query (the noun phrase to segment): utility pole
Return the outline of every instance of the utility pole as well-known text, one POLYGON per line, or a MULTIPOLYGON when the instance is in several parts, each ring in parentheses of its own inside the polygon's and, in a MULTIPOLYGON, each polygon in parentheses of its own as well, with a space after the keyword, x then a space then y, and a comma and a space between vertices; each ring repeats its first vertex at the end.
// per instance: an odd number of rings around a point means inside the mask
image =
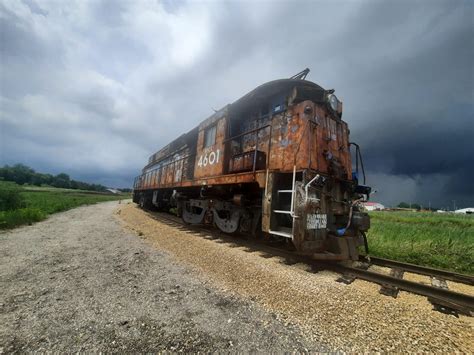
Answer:
POLYGON ((457 210, 456 209, 456 202, 457 201, 453 200, 453 211, 457 210))

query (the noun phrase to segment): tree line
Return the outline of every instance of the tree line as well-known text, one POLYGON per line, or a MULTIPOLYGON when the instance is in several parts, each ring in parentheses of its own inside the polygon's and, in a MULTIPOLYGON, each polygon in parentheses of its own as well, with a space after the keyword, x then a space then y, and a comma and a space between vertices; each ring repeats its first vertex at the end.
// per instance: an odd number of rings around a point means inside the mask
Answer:
POLYGON ((398 208, 412 209, 421 210, 423 210, 421 209, 435 211, 439 209, 439 208, 431 206, 422 206, 421 204, 417 203, 410 203, 402 202, 397 205, 398 208))
POLYGON ((0 168, 0 180, 11 181, 21 185, 27 184, 39 186, 46 185, 61 188, 76 189, 94 191, 106 191, 107 187, 99 184, 91 184, 71 179, 68 174, 62 173, 55 175, 40 173, 25 165, 21 164, 17 164, 12 166, 6 165, 0 168))

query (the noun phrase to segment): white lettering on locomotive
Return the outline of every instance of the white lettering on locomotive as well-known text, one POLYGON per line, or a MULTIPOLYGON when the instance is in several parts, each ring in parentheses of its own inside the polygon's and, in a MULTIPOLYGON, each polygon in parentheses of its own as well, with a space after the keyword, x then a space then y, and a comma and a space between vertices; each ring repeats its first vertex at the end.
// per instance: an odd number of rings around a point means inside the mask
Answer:
POLYGON ((325 214, 308 214, 307 217, 307 229, 325 229, 327 225, 327 215, 325 214))
POLYGON ((208 164, 211 165, 219 163, 220 151, 221 150, 217 149, 216 152, 212 151, 203 155, 201 155, 198 161, 198 167, 204 167, 208 165, 208 164))

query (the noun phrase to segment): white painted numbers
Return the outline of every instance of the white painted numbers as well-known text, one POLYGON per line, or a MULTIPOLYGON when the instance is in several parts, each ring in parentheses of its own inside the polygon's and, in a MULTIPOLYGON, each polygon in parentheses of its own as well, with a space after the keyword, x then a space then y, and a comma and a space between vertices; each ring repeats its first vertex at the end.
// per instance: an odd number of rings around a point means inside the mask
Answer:
POLYGON ((327 224, 327 215, 325 214, 308 214, 307 217, 307 229, 322 229, 326 228, 327 224))
POLYGON ((219 163, 220 151, 221 150, 217 149, 216 152, 212 151, 203 155, 201 155, 198 161, 198 167, 206 167, 209 163, 209 165, 213 165, 219 163))

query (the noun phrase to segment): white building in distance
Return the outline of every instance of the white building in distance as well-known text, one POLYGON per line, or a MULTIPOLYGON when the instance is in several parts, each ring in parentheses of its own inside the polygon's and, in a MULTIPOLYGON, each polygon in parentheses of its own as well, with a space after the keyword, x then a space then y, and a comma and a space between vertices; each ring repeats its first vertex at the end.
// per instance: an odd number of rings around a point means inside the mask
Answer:
POLYGON ((385 206, 379 203, 375 202, 371 202, 367 201, 368 202, 363 202, 362 204, 367 211, 382 210, 386 209, 385 208, 385 206))
POLYGON ((462 208, 464 209, 459 209, 454 211, 455 213, 468 214, 474 214, 474 208, 462 208))

